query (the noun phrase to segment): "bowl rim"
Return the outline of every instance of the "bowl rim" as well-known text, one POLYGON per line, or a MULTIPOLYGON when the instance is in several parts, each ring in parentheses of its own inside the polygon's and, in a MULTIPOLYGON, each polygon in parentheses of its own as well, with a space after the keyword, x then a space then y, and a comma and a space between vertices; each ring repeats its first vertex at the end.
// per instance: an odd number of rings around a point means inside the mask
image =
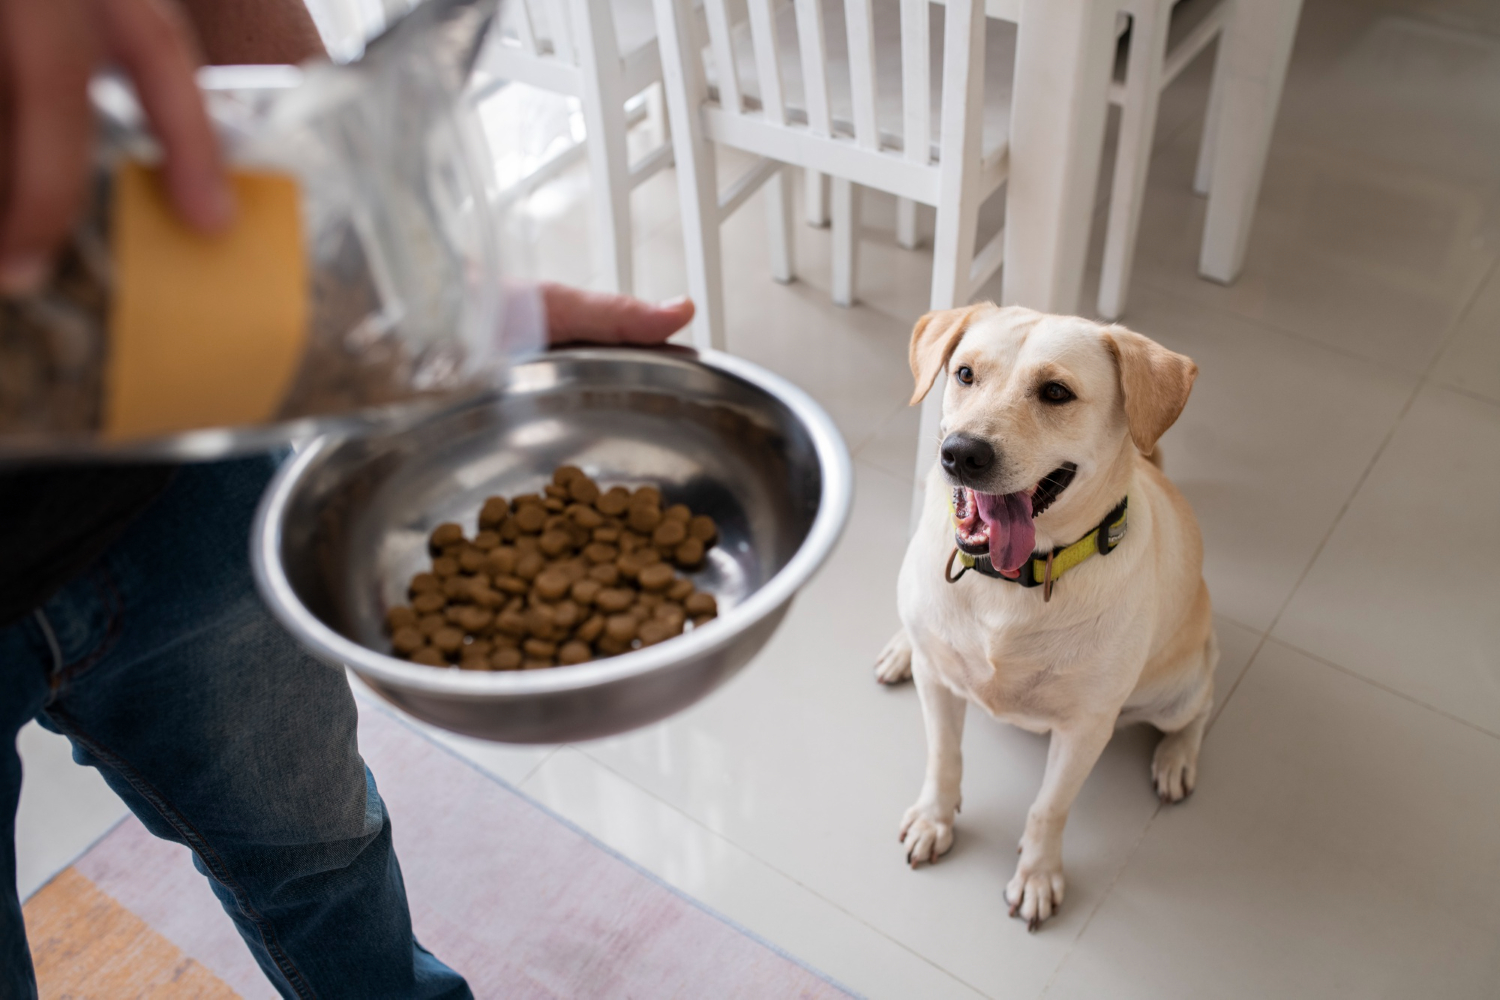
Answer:
POLYGON ((290 500, 304 473, 320 456, 348 440, 347 435, 331 433, 316 437, 278 470, 261 499, 251 531, 251 563, 256 583, 267 606, 289 632, 325 662, 347 666, 361 676, 405 690, 440 696, 536 696, 585 690, 648 674, 725 649, 791 599, 824 562, 841 535, 852 505, 852 463, 845 443, 831 418, 806 392, 788 380, 742 358, 715 350, 572 347, 553 350, 529 360, 540 361, 557 354, 592 358, 667 359, 701 365, 747 382, 782 402, 805 427, 817 456, 823 482, 817 513, 805 539, 787 563, 748 598, 704 626, 660 644, 592 662, 545 670, 490 672, 443 670, 412 664, 356 643, 328 627, 300 601, 286 576, 280 558, 283 519, 290 500))

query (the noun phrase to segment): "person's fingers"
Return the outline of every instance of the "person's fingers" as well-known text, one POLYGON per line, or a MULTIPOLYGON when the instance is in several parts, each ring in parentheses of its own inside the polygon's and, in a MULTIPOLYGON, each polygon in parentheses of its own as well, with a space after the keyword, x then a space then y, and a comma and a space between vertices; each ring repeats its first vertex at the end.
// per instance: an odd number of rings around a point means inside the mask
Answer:
POLYGON ((606 344, 655 344, 663 342, 690 322, 694 314, 694 303, 685 296, 655 305, 629 296, 589 291, 546 282, 541 289, 546 309, 550 342, 555 344, 581 341, 606 344))
POLYGON ((42 285, 50 272, 52 255, 73 224, 83 195, 94 125, 87 95, 87 82, 99 51, 88 7, 91 0, 48 0, 44 2, 0 0, 0 101, 3 105, 3 142, 0 163, 0 294, 21 294, 42 285))
POLYGON ((95 0, 101 11, 111 54, 133 81, 143 107, 164 150, 164 173, 169 195, 177 211, 188 224, 205 232, 221 229, 233 222, 235 205, 218 142, 194 79, 200 61, 191 29, 182 13, 168 0, 95 0))

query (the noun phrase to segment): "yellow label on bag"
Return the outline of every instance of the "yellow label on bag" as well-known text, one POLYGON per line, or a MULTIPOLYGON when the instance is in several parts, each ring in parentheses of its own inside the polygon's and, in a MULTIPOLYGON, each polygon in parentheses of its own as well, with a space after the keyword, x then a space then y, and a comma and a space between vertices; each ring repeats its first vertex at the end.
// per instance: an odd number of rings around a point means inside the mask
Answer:
POLYGON ((104 435, 117 440, 199 428, 259 423, 274 416, 304 355, 309 311, 309 292, 297 181, 289 175, 238 170, 230 176, 238 207, 234 224, 215 236, 196 233, 179 221, 166 196, 159 170, 128 162, 116 171, 111 239, 114 273, 109 355, 105 375, 104 435))

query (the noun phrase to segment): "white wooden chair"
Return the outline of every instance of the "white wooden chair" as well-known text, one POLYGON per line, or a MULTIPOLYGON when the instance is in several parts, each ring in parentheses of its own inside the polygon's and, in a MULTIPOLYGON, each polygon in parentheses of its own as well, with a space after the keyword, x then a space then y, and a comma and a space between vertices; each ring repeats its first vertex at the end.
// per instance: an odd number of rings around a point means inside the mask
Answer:
POLYGON ((937 208, 931 306, 943 309, 964 303, 1000 267, 1003 242, 999 235, 975 252, 978 206, 1005 180, 1010 67, 1015 27, 997 21, 986 24, 983 0, 948 0, 941 41, 930 29, 937 13, 929 0, 874 4, 872 0, 800 0, 774 7, 772 0, 746 0, 747 16, 736 24, 725 0, 705 0, 708 66, 689 0, 655 0, 664 78, 677 161, 690 292, 699 303, 693 338, 703 348, 725 344, 719 225, 763 185, 768 185, 773 277, 786 282, 794 276, 788 167, 806 168, 832 177, 833 298, 843 305, 853 300, 856 184, 937 208), (760 159, 721 194, 716 185, 715 143, 749 152, 760 159))
MULTIPOLYGON (((651 0, 506 0, 502 3, 499 39, 490 45, 481 65, 497 87, 513 81, 580 99, 584 117, 594 219, 593 249, 595 268, 609 289, 627 293, 634 291, 630 193, 672 160, 672 145, 665 135, 657 89, 662 77, 651 0), (661 142, 632 164, 629 160, 626 131, 633 120, 626 107, 649 108, 654 100, 661 142)), ((566 162, 561 156, 550 162, 552 171, 566 162)), ((533 185, 549 172, 544 169, 532 178, 533 185)))

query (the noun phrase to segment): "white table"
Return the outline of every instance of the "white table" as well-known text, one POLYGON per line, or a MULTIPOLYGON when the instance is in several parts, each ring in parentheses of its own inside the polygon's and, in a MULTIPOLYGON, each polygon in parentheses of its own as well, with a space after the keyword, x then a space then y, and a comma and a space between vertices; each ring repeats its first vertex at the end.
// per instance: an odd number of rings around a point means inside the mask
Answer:
MULTIPOLYGON (((1108 0, 1021 0, 1011 128, 1002 301, 1058 313, 1077 314, 1107 111, 1107 91, 1113 67, 1116 5, 1108 0)), ((1303 0, 1239 0, 1224 33, 1218 57, 1224 96, 1212 127, 1216 135, 1208 210, 1199 268, 1203 277, 1228 284, 1241 269, 1283 81, 1303 0)))

